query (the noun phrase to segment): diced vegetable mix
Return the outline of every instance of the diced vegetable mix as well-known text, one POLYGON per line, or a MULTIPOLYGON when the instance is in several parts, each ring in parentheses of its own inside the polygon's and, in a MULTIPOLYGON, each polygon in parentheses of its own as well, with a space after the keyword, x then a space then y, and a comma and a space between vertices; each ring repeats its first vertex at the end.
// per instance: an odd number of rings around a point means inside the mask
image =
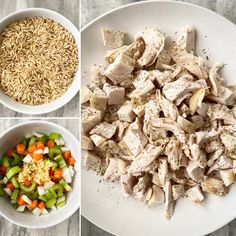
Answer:
POLYGON ((23 138, 21 142, 17 144, 14 148, 7 151, 2 157, 0 161, 0 197, 7 197, 18 212, 23 212, 27 209, 37 216, 47 214, 49 209, 60 208, 66 204, 66 193, 72 190, 71 184, 74 173, 74 165, 76 161, 71 155, 69 148, 65 146, 65 144, 61 134, 54 132, 49 135, 37 133, 28 134, 28 132, 23 138))

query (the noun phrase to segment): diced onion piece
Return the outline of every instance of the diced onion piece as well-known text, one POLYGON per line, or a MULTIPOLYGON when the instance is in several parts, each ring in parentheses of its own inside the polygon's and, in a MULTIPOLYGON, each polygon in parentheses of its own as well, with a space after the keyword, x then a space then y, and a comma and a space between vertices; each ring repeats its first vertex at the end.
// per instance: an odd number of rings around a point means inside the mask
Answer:
POLYGON ((77 160, 74 165, 74 169, 76 173, 77 172, 79 171, 79 162, 77 160))
POLYGON ((49 152, 49 148, 47 147, 45 147, 43 151, 43 154, 48 154, 49 152))
POLYGON ((24 201, 25 202, 28 204, 31 204, 32 202, 26 195, 22 195, 22 198, 24 201))
POLYGON ((69 148, 65 146, 63 147, 61 147, 61 149, 63 153, 71 150, 69 149, 71 148, 69 148))
POLYGON ((39 138, 43 137, 44 135, 37 132, 32 132, 33 135, 39 138))
POLYGON ((69 172, 71 177, 73 177, 75 173, 73 166, 70 165, 69 168, 69 172))
POLYGON ((35 209, 31 212, 35 215, 38 216, 41 214, 42 210, 39 208, 38 207, 34 208, 35 209))
POLYGON ((26 133, 24 136, 26 139, 30 138, 34 135, 31 133, 26 133))
POLYGON ((40 196, 45 194, 45 191, 43 187, 41 186, 39 186, 37 187, 38 193, 40 196))
POLYGON ((45 183, 43 187, 45 189, 43 190, 50 189, 55 183, 53 181, 49 181, 45 183))
POLYGON ((32 158, 30 154, 28 154, 24 157, 23 162, 28 163, 30 163, 32 160, 32 158))
POLYGON ((69 168, 66 167, 62 169, 63 171, 62 177, 63 176, 65 180, 65 182, 70 183, 72 182, 72 179, 70 173, 69 168))
POLYGON ((57 145, 65 145, 65 143, 63 139, 64 138, 58 138, 60 139, 56 139, 54 140, 57 145))
POLYGON ((44 150, 43 149, 39 149, 35 151, 34 150, 34 154, 43 154, 44 152, 44 150))
POLYGON ((48 214, 48 211, 44 208, 43 210, 42 208, 41 214, 44 215, 48 214))
POLYGON ((10 195, 11 197, 12 192, 10 188, 3 188, 3 189, 9 197, 10 195))
POLYGON ((2 181, 3 181, 4 184, 7 184, 8 180, 9 179, 5 176, 2 181))
POLYGON ((16 204, 17 203, 16 200, 11 200, 12 205, 13 204, 16 204))
POLYGON ((51 208, 52 210, 56 210, 56 206, 54 204, 51 208))
POLYGON ((15 210, 18 212, 24 212, 25 208, 25 205, 21 205, 15 210))

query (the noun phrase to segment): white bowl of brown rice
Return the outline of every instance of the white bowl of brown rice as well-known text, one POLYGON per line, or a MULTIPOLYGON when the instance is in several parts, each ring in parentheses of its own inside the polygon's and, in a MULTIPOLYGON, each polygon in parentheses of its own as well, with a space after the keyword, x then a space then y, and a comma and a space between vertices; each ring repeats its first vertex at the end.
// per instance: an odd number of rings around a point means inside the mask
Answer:
POLYGON ((47 9, 39 8, 29 8, 15 12, 0 20, 0 103, 15 111, 27 114, 41 114, 53 111, 63 106, 71 100, 78 92, 80 87, 79 58, 80 35, 79 31, 70 20, 58 13, 47 9))

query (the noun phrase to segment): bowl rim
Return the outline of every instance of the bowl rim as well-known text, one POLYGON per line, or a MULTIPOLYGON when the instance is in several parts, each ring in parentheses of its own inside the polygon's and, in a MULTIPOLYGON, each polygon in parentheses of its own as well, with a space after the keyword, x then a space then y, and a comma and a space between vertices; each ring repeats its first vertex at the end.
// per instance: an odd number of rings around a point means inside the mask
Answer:
MULTIPOLYGON (((83 26, 81 29, 81 43, 82 41, 82 35, 87 29, 98 21, 107 16, 120 11, 121 10, 132 7, 132 6, 143 5, 147 5, 156 3, 157 4, 167 4, 180 5, 193 7, 193 8, 202 10, 203 11, 218 17, 219 18, 229 24, 233 27, 236 27, 236 25, 232 22, 223 16, 210 9, 203 7, 199 5, 187 2, 171 0, 153 0, 145 1, 141 0, 140 2, 135 2, 122 5, 114 9, 108 11, 95 18, 91 21, 83 26)), ((115 234, 112 231, 107 229, 108 228, 103 226, 105 225, 100 225, 97 223, 95 218, 91 219, 89 215, 87 215, 84 211, 82 207, 81 209, 81 216, 82 216, 86 219, 91 222, 98 227, 107 232, 111 234, 115 234)), ((209 234, 219 229, 224 226, 228 223, 235 219, 235 216, 226 219, 222 221, 215 227, 210 228, 209 230, 205 232, 205 234, 209 234)), ((81 82, 82 84, 83 77, 81 78, 81 82)), ((82 192, 82 184, 81 186, 81 194, 82 192)), ((81 158, 83 158, 83 155, 81 155, 81 158)), ((82 169, 85 166, 81 166, 82 169)), ((82 53, 81 56, 82 58, 82 53)))
MULTIPOLYGON (((75 77, 71 84, 68 88, 64 94, 55 100, 48 103, 37 105, 31 105, 25 104, 15 101, 3 92, 5 96, 9 97, 14 105, 2 100, 0 96, 0 103, 6 107, 16 112, 24 114, 35 115, 39 115, 47 113, 52 112, 62 107, 71 101, 78 93, 80 89, 80 77, 81 72, 80 67, 80 41, 81 43, 80 31, 74 24, 74 23, 62 14, 47 8, 26 8, 15 11, 0 19, 0 25, 4 23, 5 21, 10 19, 16 15, 22 15, 22 19, 28 18, 22 14, 31 12, 36 14, 34 15, 39 17, 42 12, 57 16, 63 20, 63 21, 68 23, 74 32, 73 34, 67 27, 62 26, 72 34, 76 42, 77 47, 78 51, 78 58, 79 62, 75 77), (68 93, 71 86, 72 87, 76 88, 68 93), (24 108, 19 108, 18 104, 19 104, 24 108), (67 98, 63 97, 67 94, 67 98), (60 99, 60 102, 57 101, 60 99), (59 102, 56 104, 54 103, 59 102), (43 109, 43 111, 40 110, 43 109)), ((46 17, 50 19, 50 17, 46 17)))
MULTIPOLYGON (((62 217, 55 223, 51 223, 49 222, 45 227, 44 225, 38 226, 35 227, 34 225, 26 224, 19 223, 13 219, 11 219, 1 212, 1 207, 0 210, 0 215, 10 222, 24 228, 33 229, 43 229, 51 227, 59 224, 70 218, 76 211, 80 209, 81 203, 81 185, 79 188, 79 198, 74 205, 74 206, 71 211, 67 214, 62 214, 62 217)), ((64 127, 58 124, 49 121, 39 120, 32 120, 30 121, 24 121, 11 127, 5 131, 0 135, 0 140, 8 133, 23 126, 31 124, 43 124, 51 126, 53 126, 56 128, 58 127, 65 132, 69 133, 73 138, 77 144, 77 145, 80 149, 80 143, 76 137, 67 129, 64 127)), ((77 171, 79 181, 81 178, 81 161, 79 157, 78 156, 77 162, 78 160, 78 166, 79 170, 77 171)), ((75 181, 75 179, 72 180, 75 181)), ((73 194, 73 189, 72 192, 73 194)), ((63 208, 62 211, 63 213, 63 208)), ((50 217, 50 212, 49 215, 50 217)))

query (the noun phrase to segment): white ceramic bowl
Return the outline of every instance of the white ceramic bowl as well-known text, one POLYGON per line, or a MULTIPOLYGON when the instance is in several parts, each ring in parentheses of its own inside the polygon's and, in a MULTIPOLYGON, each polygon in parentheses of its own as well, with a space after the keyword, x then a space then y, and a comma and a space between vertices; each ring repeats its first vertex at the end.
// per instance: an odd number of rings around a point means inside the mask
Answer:
POLYGON ((62 136, 66 144, 71 150, 72 155, 76 159, 78 163, 79 169, 74 176, 72 185, 73 191, 66 193, 66 200, 67 202, 65 206, 57 210, 52 211, 48 214, 43 216, 38 217, 29 212, 19 213, 14 209, 8 199, 0 197, 0 215, 12 222, 20 226, 28 228, 44 228, 48 227, 53 226, 60 223, 68 218, 79 208, 80 204, 80 166, 79 143, 77 139, 66 129, 56 124, 50 122, 42 121, 31 121, 16 125, 5 132, 0 138, 0 159, 4 152, 11 148, 18 142, 20 141, 25 133, 34 131, 36 132, 48 134, 53 131, 59 132, 62 136))
MULTIPOLYGON (((178 235, 184 236, 203 235, 207 234, 217 229, 232 220, 236 217, 236 210, 235 206, 236 196, 236 184, 232 185, 228 194, 225 197, 207 196, 205 201, 199 206, 195 205, 187 199, 181 199, 176 205, 174 215, 170 220, 166 220, 163 213, 163 206, 148 208, 142 205, 135 199, 131 197, 127 199, 123 197, 121 191, 119 183, 115 183, 99 182, 101 178, 93 172, 82 168, 82 214, 91 221, 99 226, 115 235, 124 236, 130 235, 141 236, 146 235, 150 236, 161 235, 169 236, 178 235)), ((147 27, 155 27, 173 37, 176 37, 174 33, 187 25, 193 25, 197 31, 197 53, 204 57, 209 56, 209 64, 211 65, 217 62, 222 62, 226 64, 222 71, 223 77, 230 83, 235 83, 236 65, 236 26, 224 18, 211 11, 198 6, 177 1, 146 1, 124 6, 107 13, 92 22, 83 29, 81 35, 82 50, 81 54, 82 62, 81 69, 84 77, 82 82, 86 83, 89 79, 89 70, 92 65, 104 63, 104 56, 107 48, 103 46, 100 27, 107 27, 121 30, 127 32, 130 40, 134 38, 135 33, 147 27), (203 48, 207 51, 206 55, 202 52, 203 48)))
MULTIPOLYGON (((78 68, 75 78, 73 82, 64 95, 60 97, 54 101, 47 104, 37 105, 33 106, 31 105, 26 105, 15 101, 8 96, 4 94, 4 92, 0 90, 0 102, 7 107, 15 111, 27 114, 41 114, 50 112, 55 110, 63 106, 67 103, 78 93, 80 86, 80 73, 78 68)), ((17 20, 23 19, 28 17, 32 17, 39 16, 48 18, 53 20, 59 23, 73 35, 77 45, 78 50, 80 50, 80 34, 78 30, 71 21, 66 18, 60 14, 51 10, 46 9, 42 8, 29 8, 27 9, 20 10, 11 14, 0 20, 0 32, 7 26, 11 23, 17 20)))

